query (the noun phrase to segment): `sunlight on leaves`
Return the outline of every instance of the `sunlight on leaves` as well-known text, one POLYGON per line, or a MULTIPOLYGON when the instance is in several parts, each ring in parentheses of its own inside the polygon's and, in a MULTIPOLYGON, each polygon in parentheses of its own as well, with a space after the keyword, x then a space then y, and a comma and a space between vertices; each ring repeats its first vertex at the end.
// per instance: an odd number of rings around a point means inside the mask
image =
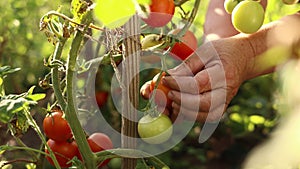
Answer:
POLYGON ((256 125, 263 124, 264 124, 265 120, 266 119, 262 116, 256 115, 251 115, 249 118, 250 122, 254 123, 252 124, 258 124, 256 125))
POLYGON ((111 29, 119 27, 125 24, 130 18, 132 16, 135 14, 135 6, 132 0, 123 0, 121 4, 119 0, 97 0, 95 10, 96 17, 107 27, 111 29))

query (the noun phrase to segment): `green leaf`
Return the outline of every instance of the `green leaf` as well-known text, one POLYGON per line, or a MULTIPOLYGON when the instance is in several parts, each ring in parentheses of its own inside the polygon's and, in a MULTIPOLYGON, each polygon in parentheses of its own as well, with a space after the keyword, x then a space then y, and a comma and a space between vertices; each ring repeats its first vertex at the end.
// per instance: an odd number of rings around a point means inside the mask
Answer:
POLYGON ((40 93, 36 94, 28 95, 26 98, 33 101, 38 101, 44 99, 46 96, 47 95, 43 93, 40 93))
POLYGON ((28 100, 24 98, 26 96, 23 94, 19 94, 21 95, 8 95, 2 98, 1 97, 0 106, 0 121, 4 123, 6 123, 10 122, 14 115, 19 112, 24 110, 25 108, 28 109, 30 105, 34 105, 38 103, 36 101, 28 100))
POLYGON ((32 94, 34 89, 35 89, 35 86, 33 86, 28 90, 27 94, 30 95, 32 94))
POLYGON ((97 17, 105 26, 112 29, 124 25, 130 18, 132 16, 135 14, 135 6, 132 0, 121 0, 123 1, 117 0, 98 0, 96 4, 95 10, 94 10, 97 17))
POLYGON ((10 74, 16 72, 20 70, 20 68, 12 68, 9 66, 3 66, 1 67, 0 68, 0 77, 4 77, 5 75, 10 74))

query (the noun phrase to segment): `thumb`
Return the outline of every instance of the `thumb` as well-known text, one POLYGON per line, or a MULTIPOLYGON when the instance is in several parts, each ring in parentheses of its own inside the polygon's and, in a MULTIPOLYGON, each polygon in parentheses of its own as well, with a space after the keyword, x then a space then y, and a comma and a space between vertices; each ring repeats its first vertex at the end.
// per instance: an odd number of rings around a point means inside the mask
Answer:
POLYGON ((203 44, 203 45, 196 49, 194 53, 193 53, 179 65, 176 67, 168 71, 169 74, 175 76, 192 76, 194 75, 203 69, 206 64, 211 61, 217 57, 218 59, 218 55, 213 43, 211 42, 207 42, 203 44))

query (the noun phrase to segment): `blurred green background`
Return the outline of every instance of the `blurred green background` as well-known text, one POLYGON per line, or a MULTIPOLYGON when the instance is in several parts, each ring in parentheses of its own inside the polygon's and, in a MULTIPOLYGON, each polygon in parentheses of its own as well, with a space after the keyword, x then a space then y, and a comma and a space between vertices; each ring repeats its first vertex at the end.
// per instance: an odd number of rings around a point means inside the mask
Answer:
MULTIPOLYGON (((199 144, 197 140, 201 129, 201 124, 197 123, 186 138, 171 150, 159 156, 160 159, 168 164, 173 169, 230 169, 239 168, 247 153, 256 145, 265 140, 277 124, 280 117, 276 100, 277 86, 277 75, 275 74, 264 76, 245 82, 240 89, 237 95, 231 103, 227 111, 226 116, 212 137, 205 144, 199 144)), ((6 93, 19 93, 27 91, 33 85, 38 85, 39 79, 44 77, 50 70, 44 66, 44 58, 48 58, 54 50, 54 46, 48 42, 44 33, 39 31, 39 19, 50 10, 55 10, 60 9, 62 13, 69 15, 70 1, 57 0, 53 1, 41 0, 8 0, 0 2, 0 66, 9 65, 12 67, 20 67, 21 71, 7 77, 5 83, 6 93)), ((300 9, 299 5, 286 6, 279 0, 270 0, 267 9, 265 23, 270 22, 300 9)), ((202 30, 208 0, 202 0, 198 14, 192 29, 202 30)), ((5 132, 5 126, 0 125, 1 133, 0 140, 0 144, 5 144, 9 139, 9 133, 5 132)), ((30 145, 35 146, 41 142, 31 137, 32 131, 24 135, 24 140, 31 143, 30 145)), ((16 158, 16 153, 20 154, 23 152, 13 152, 13 154, 6 153, 0 156, 0 161, 16 158)), ((114 111, 109 99, 101 109, 110 112, 114 111)), ((107 168, 119 168, 119 160, 113 160, 107 168)), ((144 73, 140 75, 144 81, 152 78, 153 72, 151 73, 144 73)), ((184 5, 184 9, 187 11, 191 10, 194 1, 192 0, 184 5)), ((111 122, 117 125, 121 123, 110 116, 109 117, 111 122)), ((23 163, 19 163, 13 168, 25 168, 23 163)), ((44 114, 42 113, 36 115, 37 120, 41 120, 44 114)), ((197 36, 200 42, 202 34, 198 31, 197 36)), ((38 87, 37 90, 41 92, 48 92, 38 87)), ((40 104, 46 107, 47 100, 40 104)), ((106 84, 110 82, 100 82, 106 84)), ((105 81, 104 77, 101 81, 105 81)))

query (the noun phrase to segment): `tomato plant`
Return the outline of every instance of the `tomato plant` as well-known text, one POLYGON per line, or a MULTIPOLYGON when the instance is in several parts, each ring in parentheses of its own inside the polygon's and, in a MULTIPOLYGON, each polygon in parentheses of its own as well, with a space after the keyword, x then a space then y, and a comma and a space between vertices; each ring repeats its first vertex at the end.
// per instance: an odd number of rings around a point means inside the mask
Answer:
MULTIPOLYGON (((58 142, 51 139, 50 138, 47 142, 47 144, 54 153, 57 160, 60 166, 64 168, 69 167, 73 164, 71 163, 68 162, 73 158, 78 155, 78 149, 77 145, 75 141, 70 142, 64 141, 66 142, 58 142)), ((53 160, 48 156, 46 156, 46 158, 49 162, 50 164, 54 165, 53 160)), ((45 149, 45 151, 48 155, 49 153, 48 149, 45 149)))
POLYGON ((150 12, 148 18, 142 18, 146 24, 147 23, 149 26, 154 27, 161 27, 165 25, 171 20, 173 16, 175 11, 175 7, 174 2, 173 0, 152 0, 150 6, 150 12))
MULTIPOLYGON (((184 60, 189 56, 195 51, 197 47, 197 43, 198 43, 196 38, 193 32, 187 30, 185 34, 179 39, 180 41, 175 43, 173 47, 170 52, 171 52, 172 56, 177 59, 184 60)), ((176 29, 172 31, 169 33, 175 35, 182 29, 176 29)))
MULTIPOLYGON (((170 90, 170 88, 164 85, 161 80, 158 83, 155 94, 154 99, 155 103, 159 106, 164 107, 171 107, 172 102, 167 96, 170 90)), ((151 83, 150 88, 151 95, 152 94, 155 88, 155 86, 159 77, 159 75, 157 75, 152 79, 151 83)), ((166 74, 167 73, 163 72, 161 78, 159 79, 162 79, 166 74)))
POLYGON ((239 2, 238 0, 225 0, 224 3, 224 7, 225 11, 229 14, 231 14, 233 10, 239 2))
POLYGON ((235 28, 237 30, 244 33, 253 33, 257 31, 262 25, 264 20, 264 10, 262 6, 258 1, 246 0, 241 2, 233 9, 232 14, 232 21, 233 25, 235 28))
MULTIPOLYGON (((93 134, 89 136, 87 140, 90 147, 93 152, 98 152, 104 150, 111 149, 113 148, 113 144, 111 140, 106 134, 102 133, 93 133, 93 134)), ((107 164, 110 160, 111 159, 108 159, 104 161, 98 166, 101 167, 107 164)))
POLYGON ((108 92, 104 91, 97 91, 95 95, 96 99, 97 105, 100 107, 104 106, 108 99, 108 92))
POLYGON ((160 144, 166 141, 171 137, 173 130, 172 123, 168 116, 167 116, 164 114, 160 114, 160 115, 156 117, 152 117, 152 116, 148 114, 140 119, 138 123, 138 132, 141 138, 146 142, 152 144, 160 144))
POLYGON ((62 118, 63 114, 62 112, 53 112, 48 115, 48 116, 44 118, 43 123, 44 133, 45 131, 46 136, 53 140, 60 142, 64 142, 71 138, 72 138, 73 135, 70 127, 67 121, 63 117, 62 118))

